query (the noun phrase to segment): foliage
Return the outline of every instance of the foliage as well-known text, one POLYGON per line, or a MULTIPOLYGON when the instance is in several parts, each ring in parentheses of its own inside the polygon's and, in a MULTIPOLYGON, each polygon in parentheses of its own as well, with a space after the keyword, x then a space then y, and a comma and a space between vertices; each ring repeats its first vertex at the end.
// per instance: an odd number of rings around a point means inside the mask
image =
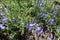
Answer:
MULTIPOLYGON (((3 24, 4 25, 5 29, 0 29, 0 33, 2 33, 6 35, 8 34, 9 36, 8 37, 9 37, 9 39, 13 40, 14 36, 16 35, 19 30, 24 30, 24 29, 27 26, 27 24, 29 24, 30 21, 34 26, 33 27, 32 29, 36 29, 38 27, 36 26, 38 24, 38 26, 40 26, 40 27, 44 28, 45 26, 48 25, 48 27, 47 28, 50 30, 51 29, 55 33, 55 36, 57 36, 60 37, 60 32, 56 29, 60 27, 60 22, 59 22, 60 18, 59 17, 60 17, 59 13, 60 13, 60 9, 58 9, 55 6, 53 6, 52 0, 49 1, 49 0, 44 0, 42 1, 42 4, 41 4, 42 6, 37 5, 39 4, 39 0, 1 0, 0 4, 3 4, 1 5, 2 6, 2 8, 0 8, 0 12, 3 12, 3 14, 6 14, 0 18, 4 17, 4 19, 0 20, 0 24, 3 24), (7 19, 5 19, 5 16, 7 19), (36 25, 33 24, 36 23, 36 25), (45 16, 43 17, 43 16, 45 16), (2 21, 2 20, 4 20, 2 21), (6 22, 6 21, 8 21, 6 22), (36 26, 36 27, 35 26, 36 26), (58 26, 59 26, 59 27, 58 26)), ((59 1, 59 0, 56 0, 59 1)))

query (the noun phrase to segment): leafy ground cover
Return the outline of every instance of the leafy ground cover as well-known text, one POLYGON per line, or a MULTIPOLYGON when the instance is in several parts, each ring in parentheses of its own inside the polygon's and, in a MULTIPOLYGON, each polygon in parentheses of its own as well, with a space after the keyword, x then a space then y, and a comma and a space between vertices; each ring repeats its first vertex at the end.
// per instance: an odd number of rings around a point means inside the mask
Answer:
POLYGON ((59 16, 60 12, 60 9, 59 0, 1 0, 0 3, 0 40, 59 40, 60 38, 60 14, 59 16), (56 3, 57 2, 59 3, 56 3))

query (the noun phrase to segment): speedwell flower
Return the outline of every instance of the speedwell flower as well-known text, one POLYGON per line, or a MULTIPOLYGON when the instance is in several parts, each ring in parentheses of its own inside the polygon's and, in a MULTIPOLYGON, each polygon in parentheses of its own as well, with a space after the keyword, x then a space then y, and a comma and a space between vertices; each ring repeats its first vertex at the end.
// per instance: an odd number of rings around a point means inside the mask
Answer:
POLYGON ((6 23, 7 22, 7 18, 3 17, 1 18, 2 22, 6 23))
POLYGON ((48 21, 51 25, 54 21, 54 19, 49 19, 48 21))
POLYGON ((40 8, 42 5, 42 0, 39 0, 38 5, 40 8))
POLYGON ((30 31, 31 29, 33 28, 31 27, 36 25, 36 23, 29 22, 27 25, 27 27, 30 31))
POLYGON ((42 18, 45 17, 45 14, 41 12, 39 16, 42 18))
POLYGON ((0 24, 0 28, 3 29, 5 29, 5 26, 2 24, 0 24))
POLYGON ((39 36, 43 31, 43 29, 41 27, 37 27, 36 31, 38 34, 39 36))

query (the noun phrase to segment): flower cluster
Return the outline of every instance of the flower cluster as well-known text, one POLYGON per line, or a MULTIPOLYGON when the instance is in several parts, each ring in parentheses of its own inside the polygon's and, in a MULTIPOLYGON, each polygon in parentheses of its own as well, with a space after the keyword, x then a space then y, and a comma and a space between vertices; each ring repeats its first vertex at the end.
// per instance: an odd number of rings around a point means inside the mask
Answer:
MULTIPOLYGON (((44 6, 44 7, 43 11, 40 11, 39 16, 40 18, 44 18, 42 20, 46 21, 47 25, 47 28, 48 27, 50 23, 50 27, 55 21, 55 16, 57 11, 58 10, 54 7, 52 11, 48 13, 47 6, 44 6), (46 15, 47 14, 50 16, 46 17, 46 15), (48 18, 49 17, 51 18, 48 18)), ((36 23, 29 22, 27 25, 27 27, 30 31, 31 29, 33 33, 35 31, 31 28, 37 24, 39 25, 40 24, 36 23)), ((35 32, 39 35, 42 34, 44 29, 42 27, 38 27, 38 25, 35 30, 37 31, 35 32)), ((43 3, 42 5, 43 1, 42 3, 43 0, 39 0, 38 4, 36 4, 40 7, 38 8, 42 7, 43 3)), ((50 39, 48 40, 50 40, 51 39, 52 40, 52 39, 52 35, 49 35, 49 37, 50 39)), ((44 28, 44 25, 40 25, 43 26, 44 28)), ((38 21, 37 18, 36 20, 38 21)), ((42 23, 44 24, 46 23, 42 23)), ((46 25, 45 25, 45 26, 46 26, 46 25)))
MULTIPOLYGON (((0 11, 0 22, 1 20, 0 28, 3 29, 5 28, 4 24, 7 23, 7 18, 5 17, 5 13, 0 11)), ((4 7, 4 5, 0 4, 0 9, 4 9, 5 12, 7 12, 7 8, 4 7)))
MULTIPOLYGON (((0 4, 0 29, 5 29, 5 26, 4 25, 6 25, 7 26, 6 29, 9 29, 9 31, 11 31, 12 32, 12 29, 14 29, 15 30, 14 28, 16 27, 16 30, 18 28, 20 33, 20 29, 24 29, 25 25, 28 30, 34 32, 36 30, 36 32, 38 35, 41 35, 43 33, 46 32, 46 30, 50 30, 51 31, 50 28, 52 29, 55 30, 55 27, 56 25, 60 25, 60 22, 58 24, 57 19, 59 22, 60 18, 57 18, 56 15, 57 14, 57 16, 59 16, 60 17, 57 12, 57 10, 56 7, 53 7, 50 5, 52 3, 49 0, 36 0, 36 1, 34 0, 31 1, 30 0, 27 1, 21 0, 19 1, 19 0, 18 1, 16 0, 14 1, 12 0, 8 2, 8 0, 6 0, 6 2, 3 2, 7 4, 4 4, 4 5, 0 4), (37 2, 36 1, 38 1, 38 4, 36 5, 37 2), (2 8, 3 10, 1 10, 2 8), (31 21, 29 21, 30 19, 31 21), (43 29, 46 29, 46 30, 43 29), (10 3, 12 3, 10 4, 10 3), (4 5, 6 5, 4 6, 4 5), (3 12, 3 11, 5 11, 3 12), (36 18, 34 19, 34 18, 36 18), (10 27, 12 27, 10 28, 10 27), (47 28, 49 28, 47 29, 47 28), (21 1, 21 2, 20 1, 21 1), (18 2, 18 3, 17 3, 18 2), (8 3, 9 3, 9 4, 8 3), (8 9, 9 9, 9 10, 8 9), (55 22, 56 22, 56 23, 55 22), (54 28, 54 29, 53 28, 54 28)), ((52 40, 52 35, 51 34, 50 35, 48 35, 48 37, 49 39, 48 40, 51 39, 52 40)), ((4 1, 4 0, 3 0, 4 1)), ((14 33, 13 33, 14 34, 14 33)), ((16 33, 17 34, 17 33, 16 33)), ((13 38, 12 39, 13 39, 13 38)))

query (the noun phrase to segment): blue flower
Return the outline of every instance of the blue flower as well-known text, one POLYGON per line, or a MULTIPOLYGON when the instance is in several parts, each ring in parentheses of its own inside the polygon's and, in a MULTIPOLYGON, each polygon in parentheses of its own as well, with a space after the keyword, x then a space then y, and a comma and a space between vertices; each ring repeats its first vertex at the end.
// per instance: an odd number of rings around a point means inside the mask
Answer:
POLYGON ((57 11, 55 7, 53 10, 53 14, 56 14, 56 10, 57 11))
POLYGON ((7 22, 7 18, 3 17, 1 18, 2 22, 6 23, 7 22))
POLYGON ((45 14, 41 12, 40 15, 40 17, 43 17, 41 18, 45 17, 45 14))
POLYGON ((4 11, 7 12, 9 10, 6 8, 4 8, 4 11))
POLYGON ((36 30, 31 30, 33 34, 33 32, 36 30))
POLYGON ((30 23, 29 24, 28 22, 27 27, 30 31, 33 25, 30 23))
POLYGON ((53 35, 51 34, 49 34, 49 38, 53 38, 53 35))
POLYGON ((37 24, 38 23, 33 23, 33 26, 36 26, 37 24))
POLYGON ((52 40, 53 36, 52 32, 51 34, 49 34, 47 38, 49 39, 47 40, 52 40))
POLYGON ((37 27, 36 31, 38 34, 39 36, 43 31, 43 29, 41 27, 37 27))
POLYGON ((30 31, 31 29, 33 28, 31 27, 36 25, 36 23, 29 22, 27 25, 27 27, 30 31))
POLYGON ((6 29, 5 28, 3 24, 0 24, 0 28, 2 29, 6 29))
POLYGON ((48 21, 51 25, 54 21, 54 19, 49 19, 48 21))
POLYGON ((38 6, 41 7, 42 5, 42 3, 38 3, 38 6))
POLYGON ((42 5, 42 0, 39 0, 38 5, 40 8, 42 5))

